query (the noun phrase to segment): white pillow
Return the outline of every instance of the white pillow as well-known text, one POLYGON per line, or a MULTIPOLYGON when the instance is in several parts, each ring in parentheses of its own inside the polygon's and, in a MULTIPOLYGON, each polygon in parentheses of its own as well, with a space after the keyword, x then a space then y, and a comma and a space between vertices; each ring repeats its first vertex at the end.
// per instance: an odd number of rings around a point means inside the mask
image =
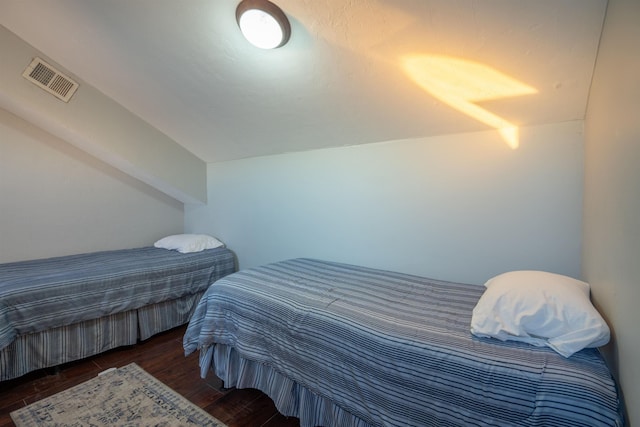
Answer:
POLYGON ((599 347, 609 342, 610 332, 606 323, 591 303, 589 296, 589 284, 563 275, 537 271, 513 271, 496 276, 485 283, 486 290, 473 310, 471 325, 471 332, 478 337, 491 337, 503 340, 523 341, 538 346, 548 346, 566 358, 586 347, 599 347))
POLYGON ((198 252, 207 249, 211 249, 223 246, 225 245, 215 238, 211 236, 203 234, 181 234, 168 236, 159 240, 154 243, 154 247, 175 250, 182 253, 198 252))

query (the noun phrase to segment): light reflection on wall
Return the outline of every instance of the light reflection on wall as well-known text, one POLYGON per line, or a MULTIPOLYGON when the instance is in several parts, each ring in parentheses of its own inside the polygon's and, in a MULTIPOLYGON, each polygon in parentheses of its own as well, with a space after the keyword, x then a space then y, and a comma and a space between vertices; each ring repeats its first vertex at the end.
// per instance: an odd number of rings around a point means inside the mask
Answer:
POLYGON ((536 89, 521 82, 487 65, 463 59, 436 55, 410 55, 402 58, 402 65, 404 70, 410 78, 424 90, 453 108, 499 131, 503 139, 515 150, 519 144, 519 130, 517 126, 477 105, 476 103, 489 100, 526 95, 537 93, 536 89))

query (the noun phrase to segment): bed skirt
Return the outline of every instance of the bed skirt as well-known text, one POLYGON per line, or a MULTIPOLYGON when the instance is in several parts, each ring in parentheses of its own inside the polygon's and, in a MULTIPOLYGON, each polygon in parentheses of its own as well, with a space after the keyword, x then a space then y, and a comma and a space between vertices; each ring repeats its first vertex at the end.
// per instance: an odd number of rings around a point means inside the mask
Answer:
POLYGON ((9 345, 0 351, 0 381, 13 379, 35 370, 52 367, 98 354, 122 346, 132 345, 141 340, 145 340, 156 334, 187 323, 191 317, 203 293, 194 294, 129 311, 114 314, 97 319, 90 320, 26 335, 20 335, 9 345))
POLYGON ((346 411, 331 401, 322 397, 278 372, 270 366, 241 357, 233 347, 222 344, 215 344, 200 350, 199 362, 203 379, 211 369, 223 382, 225 387, 252 388, 262 391, 272 399, 278 411, 285 416, 291 416, 299 418, 301 427, 312 427, 322 425, 337 425, 347 427, 373 427, 373 425, 346 411))

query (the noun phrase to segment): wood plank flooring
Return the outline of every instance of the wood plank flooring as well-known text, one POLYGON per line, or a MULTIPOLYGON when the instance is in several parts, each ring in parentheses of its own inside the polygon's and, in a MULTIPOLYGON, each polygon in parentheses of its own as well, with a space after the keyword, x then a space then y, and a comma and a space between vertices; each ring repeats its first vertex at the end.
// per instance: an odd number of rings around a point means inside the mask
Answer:
POLYGON ((14 410, 95 377, 100 372, 111 367, 120 367, 133 362, 186 398, 226 424, 230 427, 299 427, 299 419, 291 417, 286 417, 278 413, 271 399, 261 392, 253 389, 221 389, 221 381, 211 374, 205 379, 200 378, 197 353, 185 358, 182 346, 182 338, 187 326, 182 326, 158 335, 136 345, 117 349, 80 361, 67 364, 55 369, 51 369, 34 372, 14 380, 0 382, 0 427, 14 426, 9 414, 14 410))

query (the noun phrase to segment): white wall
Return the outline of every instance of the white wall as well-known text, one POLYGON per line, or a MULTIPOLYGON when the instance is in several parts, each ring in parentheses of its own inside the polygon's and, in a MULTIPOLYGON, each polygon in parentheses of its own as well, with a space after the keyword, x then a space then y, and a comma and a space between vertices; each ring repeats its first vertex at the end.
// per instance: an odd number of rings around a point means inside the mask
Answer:
POLYGON ((147 246, 165 234, 182 232, 184 215, 182 203, 103 163, 65 142, 35 127, 5 110, 0 109, 0 262, 6 262, 102 250, 147 246))
POLYGON ((640 301, 640 76, 640 3, 636 0, 609 0, 608 8, 594 76, 585 125, 585 183, 583 277, 592 284, 592 298, 609 322, 615 337, 607 352, 611 366, 617 371, 627 404, 631 425, 640 425, 640 311, 637 306, 640 301))
POLYGON ((494 131, 287 154, 213 164, 208 165, 208 206, 185 205, 185 227, 187 231, 208 232, 224 240, 237 255, 241 269, 293 257, 313 257, 395 270, 438 278, 481 284, 492 275, 513 269, 540 269, 576 276, 580 273, 581 222, 583 166, 582 121, 521 129, 521 147, 511 150, 494 131))
POLYGON ((183 202, 195 203, 206 202, 206 163, 184 148, 91 86, 79 81, 80 86, 68 104, 61 101, 22 77, 22 73, 34 57, 38 56, 61 71, 66 71, 5 28, 0 25, 0 51, 2 55, 0 62, 0 107, 22 118, 111 165, 183 202))

